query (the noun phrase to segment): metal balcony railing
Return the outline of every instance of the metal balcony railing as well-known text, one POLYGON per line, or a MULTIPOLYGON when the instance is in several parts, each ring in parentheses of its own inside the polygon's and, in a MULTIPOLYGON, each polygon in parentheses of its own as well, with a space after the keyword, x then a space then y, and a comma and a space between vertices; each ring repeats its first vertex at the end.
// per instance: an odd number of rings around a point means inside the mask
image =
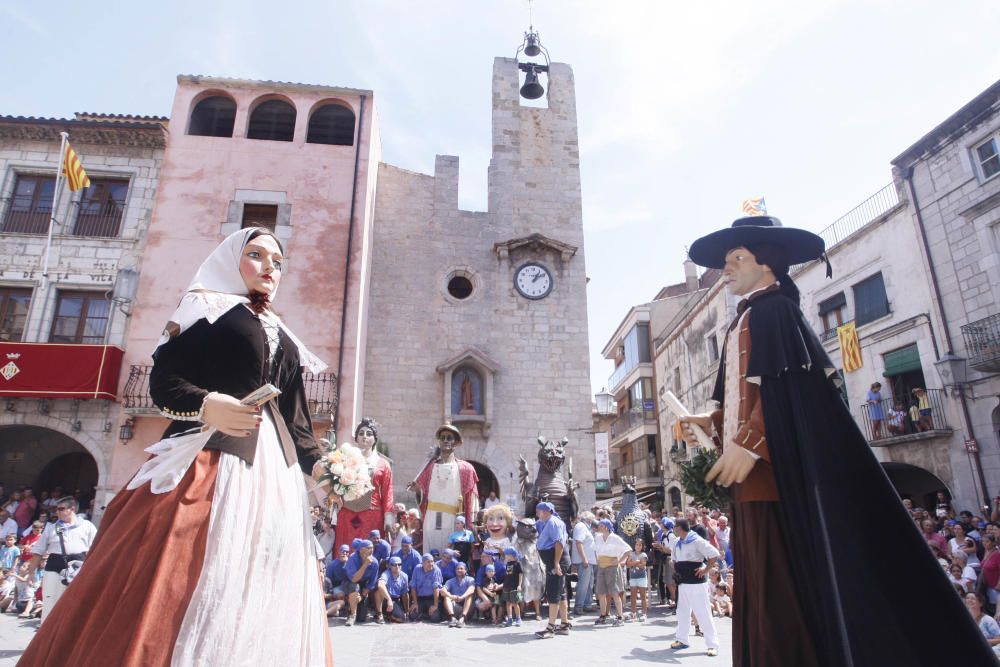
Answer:
POLYGON ((915 402, 915 398, 911 396, 904 401, 898 401, 901 405, 901 410, 897 411, 895 407, 897 401, 893 399, 885 399, 875 404, 866 403, 859 406, 856 416, 859 425, 867 440, 873 442, 933 431, 950 430, 944 407, 944 391, 940 389, 927 389, 926 393, 930 407, 930 414, 911 415, 911 405, 915 402))
MULTIPOLYGON (((329 420, 331 415, 336 411, 338 400, 336 373, 308 373, 303 373, 303 383, 310 412, 312 417, 319 420, 329 420)), ((132 365, 122 395, 123 407, 133 412, 149 412, 154 413, 159 411, 149 394, 149 377, 152 367, 147 365, 132 365)))
POLYGON ((1000 372, 1000 313, 999 313, 965 325, 961 328, 968 356, 968 364, 974 369, 985 372, 1000 372))
POLYGON ((640 484, 647 483, 658 478, 659 466, 657 460, 648 458, 638 460, 630 463, 622 465, 612 470, 613 484, 620 485, 623 477, 635 477, 640 484))
POLYGON ((636 410, 630 410, 619 417, 616 421, 612 423, 610 431, 612 440, 621 436, 638 426, 644 424, 650 424, 655 425, 657 421, 655 413, 650 411, 636 410))
POLYGON ((869 223, 883 215, 895 207, 900 203, 897 191, 894 184, 890 183, 837 220, 819 233, 825 242, 827 251, 869 223))
POLYGON ((30 234, 39 234, 43 235, 47 233, 51 215, 51 210, 33 210, 29 211, 21 210, 15 210, 11 208, 5 217, 2 232, 30 234))
POLYGON ((115 238, 119 236, 122 218, 122 211, 118 210, 100 214, 94 214, 80 213, 77 217, 74 225, 72 234, 76 236, 106 238, 115 238))

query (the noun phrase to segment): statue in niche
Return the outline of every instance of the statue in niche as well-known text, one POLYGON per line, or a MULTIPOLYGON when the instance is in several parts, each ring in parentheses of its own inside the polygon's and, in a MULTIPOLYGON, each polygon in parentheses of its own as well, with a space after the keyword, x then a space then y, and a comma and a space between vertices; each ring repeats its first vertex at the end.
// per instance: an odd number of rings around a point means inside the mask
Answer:
POLYGON ((452 414, 461 415, 483 415, 482 404, 482 382, 478 373, 471 369, 464 368, 455 372, 453 376, 452 393, 452 414))

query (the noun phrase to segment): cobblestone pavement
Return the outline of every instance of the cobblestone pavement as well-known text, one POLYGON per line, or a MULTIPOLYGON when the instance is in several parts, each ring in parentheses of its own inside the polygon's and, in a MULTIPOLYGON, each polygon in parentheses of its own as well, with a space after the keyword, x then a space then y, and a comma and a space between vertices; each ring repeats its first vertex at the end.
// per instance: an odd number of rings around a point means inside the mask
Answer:
MULTIPOLYGON (((676 616, 667 615, 663 607, 652 607, 649 619, 643 623, 630 622, 621 627, 594 626, 595 616, 589 614, 575 620, 571 636, 559 636, 545 640, 537 640, 532 633, 543 626, 531 618, 520 628, 500 628, 473 623, 461 629, 429 624, 379 625, 368 623, 344 628, 342 618, 331 621, 331 636, 337 665, 376 665, 383 666, 429 664, 442 660, 454 665, 550 665, 556 667, 662 664, 725 667, 731 666, 731 623, 729 619, 715 619, 722 647, 718 658, 706 657, 704 638, 691 636, 691 649, 676 652, 669 649, 676 624, 676 616)), ((0 667, 12 667, 34 634, 38 621, 24 621, 3 613, 0 617, 0 667)))

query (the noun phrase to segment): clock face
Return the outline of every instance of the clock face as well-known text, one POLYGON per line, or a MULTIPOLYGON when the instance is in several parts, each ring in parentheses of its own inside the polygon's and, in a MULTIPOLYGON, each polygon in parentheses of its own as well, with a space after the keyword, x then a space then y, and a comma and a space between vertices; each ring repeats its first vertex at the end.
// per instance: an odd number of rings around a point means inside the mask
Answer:
POLYGON ((553 285, 552 276, 548 269, 539 263, 526 263, 517 270, 514 279, 515 288, 523 296, 530 299, 540 299, 545 297, 551 292, 553 285))

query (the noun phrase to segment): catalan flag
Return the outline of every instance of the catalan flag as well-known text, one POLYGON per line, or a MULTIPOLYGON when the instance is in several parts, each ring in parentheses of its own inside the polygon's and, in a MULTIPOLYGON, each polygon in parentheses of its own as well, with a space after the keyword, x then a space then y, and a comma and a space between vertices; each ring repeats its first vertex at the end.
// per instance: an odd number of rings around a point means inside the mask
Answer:
POLYGON ((746 199, 742 203, 742 210, 745 215, 750 216, 763 216, 767 215, 764 197, 746 199))
POLYGON ((91 182, 77 154, 67 140, 65 154, 62 168, 62 172, 71 191, 77 191, 90 186, 91 182))
POLYGON ((855 323, 852 321, 837 327, 837 331, 840 345, 844 372, 852 372, 862 367, 863 363, 861 353, 859 340, 857 335, 855 323))

